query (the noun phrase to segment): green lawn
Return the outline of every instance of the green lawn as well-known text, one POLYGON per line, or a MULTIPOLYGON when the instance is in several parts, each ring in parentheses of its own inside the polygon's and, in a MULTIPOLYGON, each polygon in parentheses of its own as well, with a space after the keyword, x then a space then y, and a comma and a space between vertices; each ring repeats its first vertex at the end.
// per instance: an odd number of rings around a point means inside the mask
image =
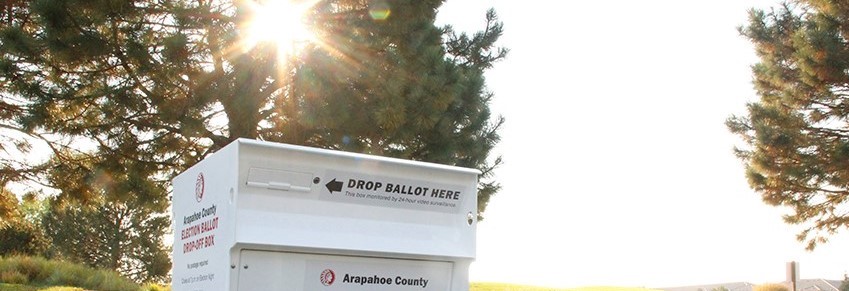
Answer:
POLYGON ((38 288, 24 285, 0 283, 0 291, 34 291, 38 290, 38 288))
POLYGON ((0 283, 0 291, 84 291, 85 289, 73 287, 56 287, 58 286, 50 287, 36 287, 24 285, 14 284, 10 284, 0 283))
POLYGON ((46 287, 37 287, 25 285, 0 283, 0 291, 85 291, 86 289, 74 287, 62 287, 58 286, 46 287))
MULTIPOLYGON (((105 270, 98 270, 67 262, 47 260, 43 258, 13 256, 11 257, 0 257, 0 291, 62 291, 109 290, 122 291, 129 290, 152 291, 170 291, 170 287, 151 284, 140 286, 120 276, 117 272, 105 270), (67 287, 57 287, 60 286, 82 286, 85 288, 67 287)), ((660 291, 651 289, 627 287, 593 287, 571 288, 556 288, 500 283, 477 282, 470 284, 469 291, 660 291)))
MULTIPOLYGON (((494 283, 472 283, 470 286, 470 291, 655 291, 657 290, 642 288, 620 287, 589 287, 561 289, 510 284, 494 283)), ((0 283, 0 291, 80 291, 84 289, 66 287, 53 287, 41 289, 34 287, 22 285, 0 283)))
POLYGON ((471 283, 470 287, 470 291, 658 291, 654 289, 627 287, 607 287, 603 286, 595 287, 567 288, 550 288, 521 285, 497 283, 471 283))

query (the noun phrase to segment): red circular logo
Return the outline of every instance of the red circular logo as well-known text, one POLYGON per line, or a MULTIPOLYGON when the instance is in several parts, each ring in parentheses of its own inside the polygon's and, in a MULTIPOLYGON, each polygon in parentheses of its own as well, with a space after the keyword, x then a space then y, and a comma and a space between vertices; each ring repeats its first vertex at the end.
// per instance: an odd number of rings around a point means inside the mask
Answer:
POLYGON ((195 192, 195 197, 197 201, 197 202, 201 202, 202 199, 204 195, 205 185, 204 181, 204 177, 202 173, 199 173, 199 174, 196 181, 195 192))
POLYGON ((320 278, 320 280, 323 285, 328 286, 332 285, 335 280, 335 274, 332 270, 328 269, 326 269, 321 273, 320 278))

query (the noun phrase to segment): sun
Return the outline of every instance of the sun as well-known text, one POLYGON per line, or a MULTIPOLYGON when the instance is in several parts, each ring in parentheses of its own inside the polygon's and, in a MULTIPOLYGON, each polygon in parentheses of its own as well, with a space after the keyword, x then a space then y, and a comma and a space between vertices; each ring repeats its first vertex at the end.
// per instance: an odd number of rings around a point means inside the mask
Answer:
POLYGON ((299 49, 308 43, 314 41, 315 35, 307 21, 307 13, 315 4, 319 0, 261 0, 252 3, 250 6, 252 18, 247 25, 244 48, 249 49, 261 44, 271 44, 275 45, 282 60, 297 54, 299 49))

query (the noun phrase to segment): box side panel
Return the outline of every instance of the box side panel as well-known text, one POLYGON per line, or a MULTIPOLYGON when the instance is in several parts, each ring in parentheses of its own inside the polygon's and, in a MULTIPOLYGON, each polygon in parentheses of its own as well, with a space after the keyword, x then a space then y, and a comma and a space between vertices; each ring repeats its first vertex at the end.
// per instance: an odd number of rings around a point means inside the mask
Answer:
POLYGON ((462 259, 460 260, 454 261, 454 267, 452 276, 451 289, 449 290, 456 291, 469 291, 469 287, 470 283, 469 278, 469 270, 470 266, 473 261, 472 259, 462 259))
POLYGON ((332 153, 256 145, 242 148, 240 159, 236 237, 239 244, 300 247, 316 249, 349 250, 387 254, 401 254, 437 257, 473 258, 475 254, 476 201, 477 174, 469 170, 454 170, 448 167, 423 167, 413 163, 404 163, 382 158, 332 153))
POLYGON ((310 291, 315 290, 338 291, 402 291, 406 290, 437 291, 451 291, 453 263, 437 261, 407 260, 353 256, 341 256, 247 250, 242 252, 242 266, 239 270, 239 285, 237 290, 246 290, 310 291))
POLYGON ((174 224, 172 289, 176 291, 199 291, 228 290, 229 285, 230 265, 229 252, 233 244, 233 228, 234 224, 233 205, 237 177, 237 143, 233 143, 205 159, 178 176, 174 179, 172 204, 174 224))
POLYGON ((260 147, 293 151, 323 155, 327 154, 339 157, 357 159, 366 159, 393 163, 408 164, 420 168, 431 168, 459 172, 465 172, 475 174, 480 174, 479 170, 475 169, 446 165, 394 158, 350 152, 341 151, 294 145, 241 138, 237 140, 242 146, 253 147, 260 147))

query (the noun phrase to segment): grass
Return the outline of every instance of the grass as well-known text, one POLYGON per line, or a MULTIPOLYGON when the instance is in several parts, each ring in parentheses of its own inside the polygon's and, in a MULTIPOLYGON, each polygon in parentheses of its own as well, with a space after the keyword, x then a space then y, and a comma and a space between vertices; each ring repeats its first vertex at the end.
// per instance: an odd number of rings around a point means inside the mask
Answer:
MULTIPOLYGON (((621 287, 589 287, 564 289, 552 288, 538 287, 523 285, 496 283, 471 283, 469 291, 656 291, 652 289, 621 287)), ((70 287, 53 287, 42 289, 35 287, 20 285, 4 284, 0 283, 0 291, 81 291, 85 289, 70 287)), ((170 290, 170 288, 153 285, 146 285, 140 290, 145 291, 161 291, 170 290)))
MULTIPOLYGON (((496 283, 471 283, 469 291, 655 291, 654 289, 623 287, 594 287, 572 288, 567 289, 539 287, 523 285, 496 283)), ((41 289, 35 287, 22 285, 6 284, 0 283, 0 291, 81 291, 85 289, 73 287, 52 287, 41 289)), ((141 291, 166 291, 171 288, 150 284, 142 287, 141 291)))
POLYGON ((0 283, 0 291, 28 291, 32 290, 45 291, 66 291, 93 290, 112 291, 141 290, 141 286, 121 276, 116 271, 98 270, 79 265, 66 262, 47 260, 42 258, 14 256, 12 257, 0 258, 0 283))
POLYGON ((569 288, 552 288, 510 284, 496 283, 471 283, 469 291, 657 291, 654 289, 628 287, 607 287, 603 286, 595 287, 569 288))
MULTIPOLYGON (((79 291, 90 290, 109 291, 113 290, 122 291, 130 290, 149 291, 170 291, 170 288, 152 284, 140 286, 122 277, 114 271, 98 270, 70 263, 31 257, 0 257, 0 291, 79 291)), ((552 288, 500 283, 481 283, 470 283, 469 291, 658 291, 654 289, 619 287, 552 288)))
POLYGON ((511 284, 495 283, 471 283, 469 290, 472 291, 565 291, 569 289, 559 289, 539 287, 520 285, 511 284))
POLYGON ((578 291, 659 291, 661 290, 645 288, 637 287, 622 287, 602 286, 598 286, 596 287, 585 287, 581 288, 569 289, 567 290, 578 291))
POLYGON ((38 288, 30 286, 23 285, 17 284, 12 284, 0 283, 0 291, 34 291, 38 290, 38 288))

